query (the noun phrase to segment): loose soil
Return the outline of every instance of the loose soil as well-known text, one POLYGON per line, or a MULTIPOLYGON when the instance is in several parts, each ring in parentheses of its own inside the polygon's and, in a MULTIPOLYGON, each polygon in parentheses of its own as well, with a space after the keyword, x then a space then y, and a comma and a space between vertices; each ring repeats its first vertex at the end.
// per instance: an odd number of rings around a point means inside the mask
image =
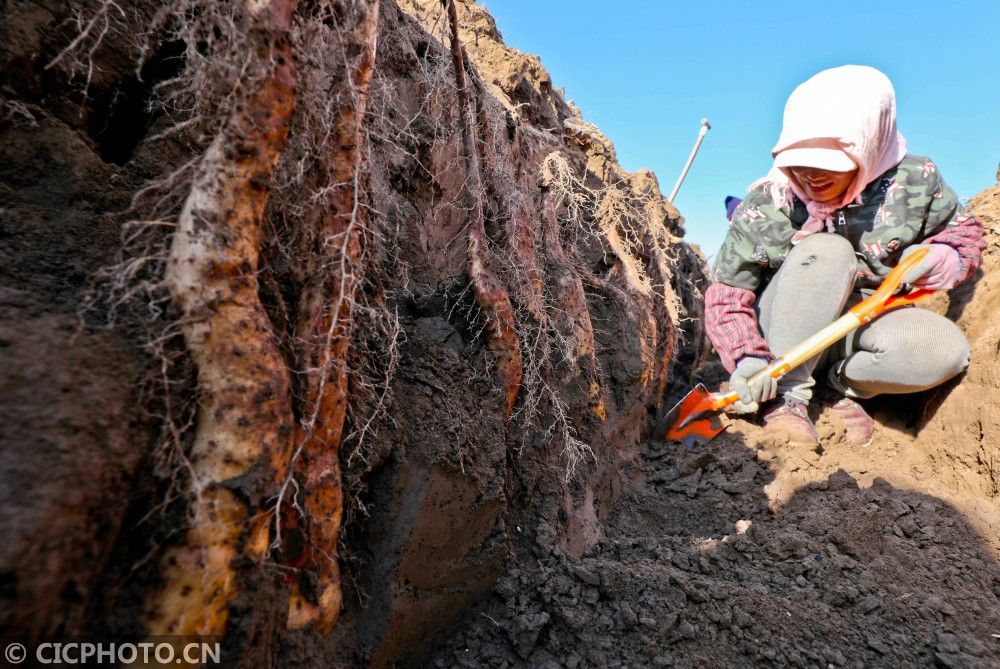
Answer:
POLYGON ((664 443, 649 443, 641 450, 636 468, 643 481, 615 505, 603 539, 577 559, 551 547, 543 531, 518 570, 500 582, 493 597, 434 660, 435 666, 736 666, 749 662, 788 666, 1000 666, 1000 608, 1000 571, 995 554, 955 506, 918 490, 895 486, 881 476, 862 484, 842 468, 823 478, 821 470, 838 465, 836 456, 807 447, 755 442, 736 431, 716 439, 708 448, 689 451, 664 443), (807 470, 817 479, 800 487, 790 482, 807 470), (780 501, 774 493, 793 490, 780 501))

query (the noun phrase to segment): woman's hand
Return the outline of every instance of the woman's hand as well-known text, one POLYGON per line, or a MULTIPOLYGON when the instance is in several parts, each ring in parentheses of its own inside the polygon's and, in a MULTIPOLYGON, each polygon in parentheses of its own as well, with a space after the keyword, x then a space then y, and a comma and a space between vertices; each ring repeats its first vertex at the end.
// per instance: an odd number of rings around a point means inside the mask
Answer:
POLYGON ((749 384, 749 379, 759 372, 766 368, 769 362, 763 359, 749 356, 741 359, 732 374, 729 381, 729 388, 736 391, 740 396, 740 400, 732 405, 728 410, 733 413, 742 414, 757 412, 760 404, 775 398, 777 394, 777 380, 769 376, 764 376, 756 380, 753 384, 749 384))
POLYGON ((901 257, 901 261, 921 247, 928 250, 928 254, 903 277, 903 282, 921 288, 932 290, 949 290, 957 284, 961 275, 961 265, 958 253, 954 248, 944 244, 931 243, 914 245, 905 249, 901 257))

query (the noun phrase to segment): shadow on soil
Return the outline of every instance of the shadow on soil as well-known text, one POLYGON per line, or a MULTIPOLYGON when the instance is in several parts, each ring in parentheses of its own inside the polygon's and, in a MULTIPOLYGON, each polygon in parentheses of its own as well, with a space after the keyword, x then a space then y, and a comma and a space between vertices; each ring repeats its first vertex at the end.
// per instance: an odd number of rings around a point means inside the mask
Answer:
POLYGON ((747 665, 850 667, 897 666, 996 667, 1000 659, 1000 567, 981 538, 952 506, 934 497, 897 488, 880 479, 864 490, 844 470, 800 490, 777 513, 770 510, 764 488, 774 477, 766 461, 738 435, 723 435, 699 450, 686 451, 674 444, 648 442, 636 462, 636 487, 616 502, 603 539, 576 560, 539 538, 487 601, 433 657, 431 666, 551 667, 616 666, 734 666, 747 665))

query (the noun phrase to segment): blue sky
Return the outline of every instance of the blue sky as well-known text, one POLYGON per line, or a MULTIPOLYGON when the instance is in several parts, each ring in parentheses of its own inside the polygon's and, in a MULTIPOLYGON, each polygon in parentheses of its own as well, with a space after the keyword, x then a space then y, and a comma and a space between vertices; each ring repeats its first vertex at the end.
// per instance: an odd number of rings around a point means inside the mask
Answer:
POLYGON ((648 167, 657 173, 663 193, 669 194, 693 146, 702 116, 713 124, 674 203, 686 220, 687 238, 710 256, 716 253, 726 233, 723 200, 727 194, 743 195, 747 186, 770 168, 770 150, 778 136, 785 99, 795 86, 819 70, 848 63, 876 66, 891 78, 896 88, 899 130, 907 137, 911 153, 930 156, 962 199, 993 185, 1000 156, 1000 0, 803 2, 736 0, 485 0, 508 45, 539 55, 554 81, 580 107, 585 119, 598 125, 614 141, 620 162, 628 171, 648 167))

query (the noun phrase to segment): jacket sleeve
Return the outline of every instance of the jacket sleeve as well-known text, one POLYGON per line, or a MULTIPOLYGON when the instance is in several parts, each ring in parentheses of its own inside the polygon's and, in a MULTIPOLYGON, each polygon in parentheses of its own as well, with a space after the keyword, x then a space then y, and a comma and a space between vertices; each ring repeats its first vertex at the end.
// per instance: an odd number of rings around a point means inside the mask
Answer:
POLYGON ((726 237, 714 263, 714 280, 732 286, 746 289, 753 292, 761 286, 763 268, 770 263, 760 234, 761 228, 769 222, 773 207, 762 206, 762 195, 755 190, 737 207, 730 222, 726 237))
POLYGON ((753 308, 756 298, 754 291, 715 282, 705 292, 705 322, 706 332, 727 371, 732 372, 741 358, 747 356, 769 359, 773 357, 766 341, 761 334, 756 314, 753 308))
POLYGON ((787 213, 779 206, 773 203, 769 194, 762 189, 754 189, 734 211, 726 238, 714 264, 714 283, 705 292, 705 326, 707 335, 718 353, 725 368, 732 373, 741 357, 752 356, 770 360, 773 356, 760 330, 755 310, 756 292, 763 282, 765 268, 771 267, 772 259, 780 260, 787 251, 788 239, 792 232, 787 213))
POLYGON ((960 264, 959 283, 966 280, 982 265, 982 254, 987 245, 982 224, 977 218, 966 214, 953 190, 934 171, 937 182, 937 188, 928 212, 925 229, 928 235, 923 239, 922 243, 944 244, 954 249, 958 254, 960 264))

